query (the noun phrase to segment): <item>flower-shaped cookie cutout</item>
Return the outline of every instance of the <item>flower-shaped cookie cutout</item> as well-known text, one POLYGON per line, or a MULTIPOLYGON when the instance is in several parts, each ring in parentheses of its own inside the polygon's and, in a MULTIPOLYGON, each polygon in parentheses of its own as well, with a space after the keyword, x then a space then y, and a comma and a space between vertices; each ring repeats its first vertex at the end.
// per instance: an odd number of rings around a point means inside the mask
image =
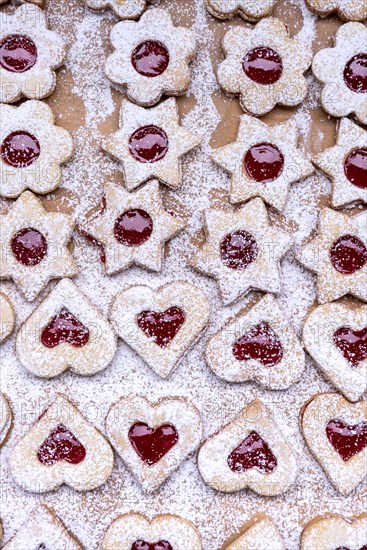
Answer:
POLYGON ((106 75, 112 82, 125 86, 128 98, 141 105, 148 106, 157 103, 163 94, 172 95, 179 95, 187 89, 191 79, 191 74, 188 64, 195 54, 196 44, 193 30, 181 27, 174 27, 171 16, 164 10, 158 8, 151 9, 144 13, 138 22, 119 22, 111 31, 111 41, 115 52, 109 56, 106 63, 106 75))
POLYGON ((120 19, 136 19, 142 14, 146 7, 146 0, 84 0, 85 4, 90 8, 94 10, 104 10, 110 7, 120 19))
POLYGON ((27 300, 32 301, 44 289, 50 279, 75 276, 78 270, 75 262, 67 246, 72 234, 75 222, 71 215, 55 212, 47 212, 38 198, 31 191, 26 191, 14 203, 7 214, 0 216, 1 233, 0 238, 0 266, 1 278, 12 279, 22 292, 27 300))
POLYGON ((11 429, 13 416, 9 401, 7 397, 2 393, 0 393, 0 447, 3 445, 11 429))
POLYGON ((302 535, 301 546, 301 550, 313 550, 316 548, 319 550, 330 550, 330 548, 341 549, 359 549, 364 550, 367 546, 367 514, 364 514, 355 519, 347 519, 341 516, 329 516, 314 518, 305 528, 302 535))
POLYGON ((102 247, 104 253, 105 267, 107 274, 114 274, 126 269, 132 265, 138 265, 147 269, 155 271, 161 271, 164 255, 164 244, 178 233, 186 224, 167 212, 164 208, 159 190, 159 183, 155 179, 131 194, 118 185, 112 183, 106 184, 105 197, 105 207, 103 212, 81 226, 81 231, 89 236, 102 247))
POLYGON ((267 517, 253 518, 241 531, 243 533, 223 550, 263 550, 267 549, 276 550, 285 550, 285 547, 278 530, 274 523, 267 517))
POLYGON ((8 297, 4 293, 0 292, 0 343, 2 343, 10 336, 14 329, 15 323, 15 314, 13 306, 11 302, 8 297))
POLYGON ((211 209, 205 212, 205 222, 206 242, 190 261, 195 268, 217 280, 223 300, 227 304, 233 302, 253 288, 274 293, 281 291, 281 279, 279 262, 294 240, 285 231, 275 226, 270 226, 267 210, 261 198, 255 198, 240 209, 234 212, 229 212, 211 209))
POLYGON ((48 29, 46 25, 46 15, 37 5, 23 4, 12 14, 2 13, 2 22, 0 34, 0 102, 10 103, 16 101, 24 96, 30 99, 41 99, 51 94, 56 86, 56 78, 55 69, 62 65, 65 54, 65 43, 58 34, 48 29))
POLYGON ((253 0, 205 0, 205 4, 207 9, 211 14, 220 19, 227 19, 232 17, 237 14, 247 21, 254 22, 270 14, 278 0, 253 0))
POLYGON ((327 149, 314 158, 314 163, 330 177, 332 181, 333 190, 332 197, 332 207, 340 207, 359 200, 367 203, 367 132, 361 127, 344 117, 340 122, 338 131, 337 144, 327 149))
POLYGON ((73 143, 70 133, 66 130, 55 125, 53 112, 46 103, 34 100, 24 102, 18 107, 0 104, 0 118, 2 122, 0 129, 0 194, 9 198, 15 198, 28 188, 37 193, 45 194, 54 190, 61 183, 61 173, 60 164, 66 162, 71 157, 73 150, 73 143))
POLYGON ((295 121, 291 120, 279 125, 270 126, 255 118, 244 114, 240 119, 240 123, 236 141, 217 150, 212 155, 212 159, 232 174, 230 198, 232 203, 242 202, 254 197, 259 196, 266 202, 279 210, 284 209, 290 184, 295 182, 311 174, 314 170, 312 163, 307 160, 297 148, 298 136, 298 130, 295 121))
POLYGON ((152 178, 156 178, 161 182, 173 188, 179 187, 181 183, 181 165, 180 160, 183 155, 200 144, 200 140, 192 133, 180 125, 179 116, 176 100, 171 97, 154 108, 146 109, 127 101, 123 102, 120 115, 120 129, 105 140, 102 146, 106 151, 122 163, 123 174, 127 189, 132 190, 152 178))
POLYGON ((241 107, 250 113, 259 116, 271 111, 278 104, 289 106, 299 105, 305 97, 307 92, 307 84, 303 74, 311 66, 312 56, 311 47, 307 44, 290 38, 285 24, 277 19, 269 17, 262 20, 252 29, 245 27, 234 27, 226 33, 222 45, 226 58, 218 67, 218 82, 226 92, 239 95, 241 107))
POLYGON ((302 248, 298 255, 299 261, 306 267, 317 274, 317 290, 319 303, 324 303, 333 301, 349 293, 367 302, 367 287, 366 283, 367 273, 367 211, 351 216, 325 207, 320 214, 318 236, 302 248))
POLYGON ((355 114, 356 118, 363 124, 367 124, 367 74, 366 70, 367 58, 367 28, 363 23, 352 22, 341 25, 336 34, 334 47, 321 50, 313 58, 312 69, 315 76, 324 86, 321 95, 321 103, 327 113, 336 117, 341 117, 355 114))
POLYGON ((324 17, 336 11, 338 15, 342 20, 351 21, 362 21, 367 18, 367 5, 365 0, 306 0, 307 5, 320 16, 324 17))

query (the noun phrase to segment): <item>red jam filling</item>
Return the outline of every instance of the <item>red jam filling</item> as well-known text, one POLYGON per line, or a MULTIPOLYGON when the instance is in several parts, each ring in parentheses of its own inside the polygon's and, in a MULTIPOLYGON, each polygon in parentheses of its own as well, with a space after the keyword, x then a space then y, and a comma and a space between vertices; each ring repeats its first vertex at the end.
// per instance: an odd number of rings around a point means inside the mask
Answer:
POLYGON ((42 544, 39 545, 37 550, 48 550, 46 546, 42 543, 42 544))
POLYGON ((335 242, 330 249, 330 257, 333 267, 339 272, 343 274, 352 274, 363 268, 367 261, 367 249, 362 241, 357 237, 350 235, 344 235, 335 242))
POLYGON ((334 343, 338 348, 349 363, 354 367, 358 367, 359 363, 363 361, 367 358, 367 327, 361 330, 353 330, 349 327, 341 327, 336 331, 334 332, 333 339, 334 343))
POLYGON ((150 40, 148 40, 136 46, 132 53, 131 60, 134 69, 140 74, 147 77, 155 77, 161 75, 166 70, 169 63, 169 53, 166 47, 161 42, 150 40))
POLYGON ((39 449, 37 455, 40 462, 46 465, 52 465, 61 460, 64 460, 69 463, 75 465, 81 463, 84 459, 86 455, 86 449, 66 427, 65 425, 59 424, 51 433, 47 439, 43 443, 39 449))
POLYGON ((245 73, 251 80, 259 84, 266 85, 271 85, 278 81, 282 75, 283 71, 283 66, 281 57, 276 51, 268 47, 256 47, 247 53, 242 62, 242 66, 245 73))
POLYGON ((114 230, 114 235, 117 241, 126 246, 139 246, 145 243, 151 236, 153 229, 153 221, 150 215, 145 211, 141 209, 132 209, 125 212, 118 217, 115 223, 114 230))
POLYGON ((16 168, 23 168, 32 165, 38 158, 40 154, 40 145, 36 137, 26 131, 16 131, 8 135, 4 140, 1 146, 1 155, 4 162, 9 165, 16 168))
POLYGON ((326 427, 326 434, 329 441, 334 448, 345 462, 363 450, 367 445, 367 421, 353 426, 345 424, 342 420, 330 420, 326 427))
POLYGON ((28 37, 20 35, 10 35, 0 42, 0 64, 2 68, 8 71, 18 73, 26 72, 34 66, 37 60, 37 48, 34 42, 28 37))
POLYGON ((356 55, 348 61, 345 67, 343 75, 346 84, 353 92, 360 93, 367 93, 367 53, 362 53, 356 55))
POLYGON ((277 335, 269 325, 265 322, 261 322, 261 323, 253 327, 245 334, 238 339, 233 345, 232 350, 233 354, 237 360, 242 361, 253 359, 257 360, 264 366, 271 367, 279 363, 283 356, 283 349, 280 341, 277 335))
POLYGON ((24 228, 16 233, 11 240, 11 249, 13 254, 18 261, 24 265, 30 267, 38 265, 43 260, 47 253, 48 246, 45 237, 37 229, 31 228, 24 228))
POLYGON ((160 347, 165 348, 177 334, 185 320, 185 315, 183 310, 179 307, 173 306, 162 312, 144 311, 139 314, 137 319, 137 323, 140 329, 160 347))
POLYGON ((277 460, 267 443, 254 431, 228 456, 227 462, 230 469, 235 472, 241 473, 253 468, 254 468, 263 473, 269 473, 273 472, 277 465, 277 460))
POLYGON ((132 545, 131 550, 173 550, 173 548, 169 542, 165 541, 161 541, 154 543, 149 543, 145 541, 141 540, 138 540, 132 545))
POLYGON ((261 143, 251 147, 246 153, 244 159, 244 166, 246 171, 250 178, 258 182, 265 183, 273 181, 281 175, 284 167, 284 157, 282 153, 275 145, 268 143, 261 143))
POLYGON ((159 461, 178 441, 178 433, 176 429, 173 425, 168 424, 155 428, 151 428, 146 423, 138 422, 130 428, 128 436, 131 443, 134 449, 143 462, 149 465, 153 465, 159 461))
POLYGON ((48 348, 53 348, 63 343, 67 343, 74 347, 82 347, 88 343, 89 339, 89 330, 75 317, 65 308, 63 308, 58 315, 56 315, 44 329, 41 334, 41 343, 48 348))
POLYGON ((240 230, 233 233, 226 235, 221 242, 220 247, 221 261, 229 268, 239 270, 244 269, 254 261, 256 260, 258 252, 258 247, 255 239, 248 231, 240 230))
POLYGON ((345 160, 344 165, 344 171, 347 178, 352 184, 361 189, 367 189, 367 148, 358 148, 360 149, 355 149, 349 153, 345 160))
POLYGON ((142 163, 153 163, 162 159, 166 156, 168 149, 168 136, 162 128, 152 125, 147 125, 136 130, 129 138, 129 150, 133 157, 138 161, 142 163))

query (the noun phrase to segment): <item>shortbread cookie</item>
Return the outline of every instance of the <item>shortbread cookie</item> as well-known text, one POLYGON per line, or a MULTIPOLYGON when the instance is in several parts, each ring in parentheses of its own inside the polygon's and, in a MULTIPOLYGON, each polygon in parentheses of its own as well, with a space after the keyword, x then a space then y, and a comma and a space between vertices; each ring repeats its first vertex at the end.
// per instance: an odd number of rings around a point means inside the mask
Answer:
POLYGON ((303 338, 307 351, 311 355, 330 382, 350 400, 354 402, 359 400, 367 389, 367 305, 362 305, 357 309, 341 303, 331 303, 316 307, 307 318, 303 330, 303 338))
POLYGON ((167 212, 164 208, 159 190, 159 182, 154 180, 131 194, 118 184, 108 183, 105 189, 105 207, 103 211, 92 219, 81 225, 81 231, 91 238, 102 247, 105 261, 104 263, 107 274, 114 274, 124 270, 134 264, 156 272, 161 270, 164 257, 164 243, 174 237, 186 224, 178 218, 167 212))
POLYGON ((275 208, 282 210, 285 206, 290 185, 295 182, 311 174, 314 170, 312 163, 306 159, 297 147, 298 137, 298 129, 295 121, 291 120, 279 125, 270 126, 255 118, 244 114, 240 119, 240 123, 236 141, 217 150, 212 154, 212 159, 231 174, 231 180, 230 199, 232 203, 244 202, 251 198, 258 196, 275 208))
POLYGON ((226 58, 218 67, 218 80, 221 87, 228 93, 239 95, 241 107, 251 114, 258 116, 263 115, 273 109, 278 104, 289 106, 297 105, 302 102, 307 93, 307 85, 304 74, 311 64, 312 58, 312 50, 309 44, 290 38, 286 25, 279 20, 271 17, 262 20, 253 28, 238 26, 231 28, 225 35, 222 45, 226 58))
POLYGON ((367 402, 363 401, 352 405, 340 395, 335 393, 325 393, 314 396, 302 409, 300 421, 303 434, 309 449, 324 470, 337 491, 343 495, 348 495, 360 484, 367 474, 367 402))
POLYGON ((252 0, 205 0, 205 4, 208 11, 214 16, 220 19, 228 19, 238 14, 244 19, 251 22, 255 22, 264 17, 270 14, 278 0, 256 0, 256 3, 252 0))
POLYGON ((273 295, 267 294, 261 299, 248 311, 238 316, 232 320, 209 340, 206 350, 206 360, 213 372, 221 378, 229 382, 245 382, 254 380, 267 388, 276 390, 285 389, 299 380, 305 366, 305 358, 303 349, 293 329, 284 315, 273 295))
POLYGON ((71 157, 73 150, 73 143, 70 133, 66 130, 55 125, 53 112, 45 102, 30 100, 17 107, 0 104, 0 194, 9 198, 15 198, 28 188, 35 192, 44 194, 52 191, 61 183, 61 171, 60 164, 64 163, 71 157))
POLYGON ((120 19, 136 19, 142 14, 146 7, 146 0, 84 0, 86 5, 90 8, 94 10, 104 10, 110 7, 120 19))
POLYGON ((199 470, 205 482, 218 491, 233 492, 248 488, 263 496, 272 496, 282 494, 294 483, 297 473, 297 467, 296 458, 291 448, 275 423, 269 411, 261 401, 254 401, 249 405, 231 422, 207 440, 199 451, 198 460, 199 470))
POLYGON ((116 336, 110 324, 79 290, 75 284, 69 279, 63 279, 57 285, 25 322, 18 333, 16 343, 16 350, 19 360, 25 368, 37 376, 48 378, 52 378, 60 374, 70 367, 73 372, 80 375, 93 375, 105 369, 111 363, 116 351, 116 336))
POLYGON ((179 116, 176 100, 172 97, 153 108, 147 109, 138 106, 125 100, 122 105, 120 115, 120 129, 108 137, 103 144, 103 148, 111 155, 122 163, 122 169, 126 186, 130 191, 149 180, 155 178, 172 188, 178 188, 181 184, 181 157, 189 151, 199 145, 200 141, 194 134, 180 125, 179 116))
POLYGON ((25 191, 12 205, 8 213, 0 216, 1 231, 0 236, 0 277, 4 279, 12 279, 24 295, 27 300, 33 301, 51 279, 73 276, 78 272, 77 266, 67 246, 72 234, 75 223, 73 216, 59 212, 47 212, 38 198, 29 191, 25 191))
POLYGON ((321 95, 321 102, 324 109, 328 114, 337 117, 343 117, 353 113, 362 124, 367 124, 367 75, 366 71, 367 57, 367 28, 363 23, 352 22, 342 25, 336 32, 334 47, 321 50, 313 58, 312 69, 315 76, 324 86, 321 95))
POLYGON ((110 441, 126 465, 140 483, 145 492, 149 493, 157 490, 172 474, 188 456, 194 452, 200 444, 203 430, 201 416, 198 410, 184 398, 166 398, 153 405, 145 397, 123 397, 115 404, 111 408, 106 419, 106 430, 110 441))
POLYGON ((102 550, 202 550, 201 538, 198 532, 191 522, 174 515, 169 514, 157 516, 151 521, 141 514, 132 513, 117 517, 108 529, 103 540, 102 546, 102 550))
POLYGON ((32 99, 41 99, 48 96, 54 91, 56 84, 56 77, 55 70, 62 65, 66 50, 65 43, 58 34, 48 29, 46 25, 46 15, 37 5, 23 4, 12 14, 2 13, 0 36, 0 102, 11 103, 18 100, 23 96, 32 99))
POLYGON ((15 314, 13 306, 10 300, 6 294, 0 292, 0 343, 3 343, 12 333, 14 329, 15 325, 15 314))
POLYGON ((346 550, 348 549, 367 550, 367 516, 365 513, 352 521, 341 516, 327 516, 315 519, 308 524, 303 531, 301 543, 301 550, 346 550))
POLYGON ((322 17, 325 17, 334 12, 336 12, 341 19, 348 21, 362 21, 367 18, 367 5, 365 0, 305 0, 310 9, 322 17))
POLYGON ((8 398, 2 393, 0 393, 0 447, 3 445, 10 431, 12 424, 12 420, 13 416, 11 408, 9 402, 8 398))
POLYGON ((41 503, 33 511, 27 520, 18 531, 14 537, 3 547, 3 550, 23 550, 27 549, 38 550, 82 550, 81 546, 73 535, 69 532, 61 521, 51 509, 41 503))
POLYGON ((281 288, 281 279, 279 261, 292 244, 293 239, 283 230, 275 226, 270 225, 267 210, 261 198, 255 198, 246 204, 240 209, 234 212, 221 211, 212 209, 205 211, 205 223, 206 243, 200 248, 191 261, 192 265, 201 272, 217 279, 223 301, 227 304, 233 302, 253 288, 270 292, 279 292, 281 288))
POLYGON ((124 86, 129 99, 137 104, 148 106, 157 103, 163 94, 172 95, 180 95, 188 88, 191 78, 191 73, 188 64, 195 54, 196 50, 196 44, 194 34, 191 29, 174 26, 170 14, 163 9, 155 8, 144 13, 138 22, 121 22, 114 26, 111 33, 111 41, 115 52, 108 57, 106 64, 106 75, 114 83, 124 86))
POLYGON ((54 490, 65 484, 78 491, 85 491, 94 489, 104 483, 111 474, 114 462, 113 451, 103 435, 87 421, 69 399, 62 395, 58 395, 29 430, 15 446, 9 460, 11 471, 15 480, 23 489, 37 493, 41 493, 54 490))
POLYGON ((266 517, 252 520, 249 525, 246 525, 239 537, 235 539, 232 543, 225 547, 225 550, 270 550, 285 550, 285 547, 278 530, 272 521, 266 517))
POLYGON ((185 354, 198 338, 208 323, 210 312, 208 300, 201 290, 196 286, 184 281, 176 281, 156 289, 141 285, 129 287, 116 296, 111 308, 110 318, 119 336, 138 353, 153 370, 163 378, 168 377, 185 354))
POLYGON ((317 291, 319 303, 325 303, 335 300, 349 293, 363 300, 367 301, 367 287, 366 283, 367 273, 367 210, 352 216, 327 208, 323 208, 320 214, 318 236, 302 248, 298 255, 299 260, 303 265, 317 274, 317 291))

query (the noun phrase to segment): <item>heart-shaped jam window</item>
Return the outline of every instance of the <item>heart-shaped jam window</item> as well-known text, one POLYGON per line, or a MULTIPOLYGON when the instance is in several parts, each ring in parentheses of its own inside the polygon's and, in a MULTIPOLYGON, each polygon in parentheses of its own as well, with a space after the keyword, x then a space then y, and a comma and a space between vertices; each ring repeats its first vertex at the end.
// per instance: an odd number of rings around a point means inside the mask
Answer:
POLYGON ((37 455, 40 462, 46 465, 53 465, 57 462, 62 460, 75 465, 81 463, 84 459, 86 455, 86 449, 70 431, 63 424, 59 424, 50 434, 48 438, 43 443, 39 449, 37 455))
POLYGON ((168 345, 177 334, 185 320, 185 314, 183 310, 177 306, 173 306, 162 312, 148 311, 144 311, 139 314, 137 318, 137 323, 140 329, 159 346, 163 348, 167 347, 168 345))
POLYGON ((130 428, 128 436, 131 443, 134 449, 143 462, 149 465, 153 465, 159 461, 178 441, 178 433, 176 429, 173 425, 167 424, 154 428, 149 427, 146 423, 139 422, 136 423, 130 428))
POLYGON ((328 440, 344 461, 347 461, 360 452, 367 446, 367 422, 360 423, 352 426, 347 424, 340 420, 330 420, 326 427, 326 433, 328 440))
POLYGON ((261 323, 253 327, 233 344, 232 350, 233 354, 237 360, 242 361, 253 359, 257 360, 264 366, 271 367, 279 363, 283 356, 283 350, 282 345, 277 335, 271 327, 265 322, 261 322, 261 323))
POLYGON ((89 339, 89 329, 84 325, 69 311, 64 307, 50 322, 43 330, 41 334, 41 341, 44 346, 48 348, 53 348, 63 343, 66 343, 74 347, 82 347, 88 343, 89 339))
POLYGON ((38 546, 37 550, 48 550, 46 546, 44 546, 46 545, 42 543, 38 546))
POLYGON ((138 540, 132 545, 131 550, 173 550, 173 549, 170 543, 166 541, 161 541, 154 543, 149 543, 145 541, 141 540, 138 540))
POLYGON ((269 446, 261 437, 257 432, 253 431, 238 447, 234 449, 228 457, 227 462, 230 469, 235 472, 242 473, 250 469, 254 468, 263 473, 270 473, 274 471, 277 465, 277 460, 269 446))
POLYGON ((361 330, 354 330, 349 327, 344 326, 335 331, 333 338, 334 343, 346 359, 353 367, 357 367, 360 362, 364 361, 367 357, 367 327, 361 330))

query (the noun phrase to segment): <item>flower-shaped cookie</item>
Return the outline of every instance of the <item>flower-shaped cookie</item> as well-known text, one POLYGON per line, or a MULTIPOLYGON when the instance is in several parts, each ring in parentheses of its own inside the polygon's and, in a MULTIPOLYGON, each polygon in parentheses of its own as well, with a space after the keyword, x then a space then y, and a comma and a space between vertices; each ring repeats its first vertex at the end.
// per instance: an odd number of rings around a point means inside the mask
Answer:
POLYGON ((290 184, 311 174, 314 170, 312 163, 307 160, 297 148, 298 136, 298 130, 295 121, 291 120, 279 125, 270 126, 255 118, 244 114, 240 119, 240 124, 236 141, 213 152, 212 159, 232 174, 230 199, 232 203, 242 202, 254 197, 259 196, 265 201, 279 210, 284 209, 290 184))
POLYGON ((290 38, 285 24, 277 19, 269 17, 262 20, 253 28, 238 26, 231 28, 225 35, 222 45, 226 58, 218 67, 218 82, 226 92, 239 95, 242 108, 252 114, 259 116, 271 111, 278 104, 289 106, 299 105, 307 94, 307 84, 303 74, 311 66, 312 52, 310 45, 290 38))
POLYGON ((142 14, 145 9, 146 5, 146 0, 84 0, 85 4, 90 8, 94 10, 103 10, 109 8, 111 8, 120 19, 136 19, 142 14))
POLYGON ((367 301, 367 287, 366 283, 367 273, 367 211, 351 216, 325 207, 320 214, 318 236, 302 248, 298 255, 299 261, 306 267, 317 274, 317 290, 319 303, 325 303, 335 300, 349 293, 363 300, 367 301))
POLYGON ((171 97, 154 108, 146 109, 127 101, 123 102, 120 115, 120 129, 105 140, 102 146, 106 151, 121 162, 127 190, 133 190, 141 184, 153 178, 157 178, 161 182, 173 188, 179 187, 181 183, 181 165, 180 160, 183 155, 200 144, 200 140, 192 133, 180 125, 179 116, 176 100, 171 97))
MULTIPOLYGON (((285 547, 278 530, 274 523, 267 517, 253 518, 249 523, 245 525, 240 536, 223 549, 226 550, 267 550, 271 548, 271 550, 285 550, 285 547)), ((233 540, 234 535, 230 538, 233 540)))
POLYGON ((281 278, 279 266, 279 261, 291 245, 293 240, 285 231, 269 224, 268 214, 264 202, 259 198, 255 198, 240 209, 234 212, 221 211, 212 209, 205 212, 205 229, 207 240, 200 250, 195 254, 191 262, 195 268, 217 280, 223 300, 227 304, 233 302, 253 288, 271 292, 279 292, 281 288, 281 278))
POLYGON ((186 224, 167 212, 164 208, 159 190, 159 183, 154 179, 136 192, 130 193, 118 185, 112 183, 106 184, 105 197, 105 208, 103 212, 81 226, 81 231, 94 239, 103 248, 105 259, 105 269, 108 274, 114 274, 126 269, 132 265, 137 265, 157 272, 161 269, 164 256, 164 244, 178 233, 186 224))
POLYGON ((18 197, 27 187, 36 193, 47 193, 52 191, 61 183, 61 172, 60 165, 71 157, 73 150, 73 144, 71 136, 68 131, 55 125, 53 112, 46 103, 34 100, 24 102, 18 107, 0 104, 0 194, 9 198, 18 197))
POLYGON ((13 306, 9 299, 4 293, 0 292, 0 343, 4 342, 10 335, 13 332, 15 324, 15 314, 13 306))
POLYGON ((149 106, 157 103, 163 94, 178 95, 186 91, 191 79, 191 74, 188 64, 195 54, 196 44, 193 31, 182 27, 174 27, 171 16, 164 10, 158 8, 151 9, 144 13, 138 22, 131 22, 127 21, 118 23, 111 32, 111 41, 115 52, 108 57, 106 64, 106 75, 112 82, 125 86, 127 95, 131 100, 141 105, 149 106))
POLYGON ((47 212, 38 198, 31 191, 26 191, 14 203, 7 214, 0 216, 1 233, 0 238, 0 277, 6 279, 12 279, 22 292, 27 300, 31 301, 44 289, 50 279, 74 276, 77 272, 77 266, 67 246, 72 234, 75 222, 71 215, 55 212, 47 212))
POLYGON ((2 393, 0 393, 0 447, 3 445, 11 429, 13 416, 9 401, 7 397, 2 393))
POLYGON ((346 118, 340 120, 337 142, 333 147, 327 149, 314 158, 314 163, 330 177, 332 181, 333 190, 332 197, 332 207, 339 207, 360 200, 367 203, 367 133, 363 128, 346 118))
POLYGON ((337 550, 356 549, 365 550, 367 546, 367 514, 364 514, 355 519, 347 519, 341 516, 332 516, 318 517, 311 521, 305 528, 302 535, 301 546, 301 550, 322 550, 339 549, 337 550))
POLYGON ((347 116, 352 113, 363 124, 367 124, 367 73, 366 69, 367 61, 367 28, 363 23, 352 22, 341 25, 336 34, 334 47, 324 49, 318 52, 313 59, 312 68, 315 77, 324 85, 321 95, 321 103, 327 113, 336 117, 347 116))
POLYGON ((56 86, 56 78, 55 69, 62 65, 65 53, 65 44, 58 34, 48 29, 46 25, 46 15, 37 5, 23 4, 12 14, 2 13, 0 36, 0 102, 10 103, 16 101, 24 96, 30 99, 41 99, 51 94, 56 86))
POLYGON ((351 21, 362 21, 367 18, 367 5, 365 0, 305 0, 310 9, 319 15, 324 17, 336 11, 338 15, 342 20, 351 21))
POLYGON ((270 14, 278 0, 253 0, 205 0, 205 4, 207 9, 211 14, 220 19, 227 19, 232 17, 237 14, 247 21, 254 22, 270 14))

